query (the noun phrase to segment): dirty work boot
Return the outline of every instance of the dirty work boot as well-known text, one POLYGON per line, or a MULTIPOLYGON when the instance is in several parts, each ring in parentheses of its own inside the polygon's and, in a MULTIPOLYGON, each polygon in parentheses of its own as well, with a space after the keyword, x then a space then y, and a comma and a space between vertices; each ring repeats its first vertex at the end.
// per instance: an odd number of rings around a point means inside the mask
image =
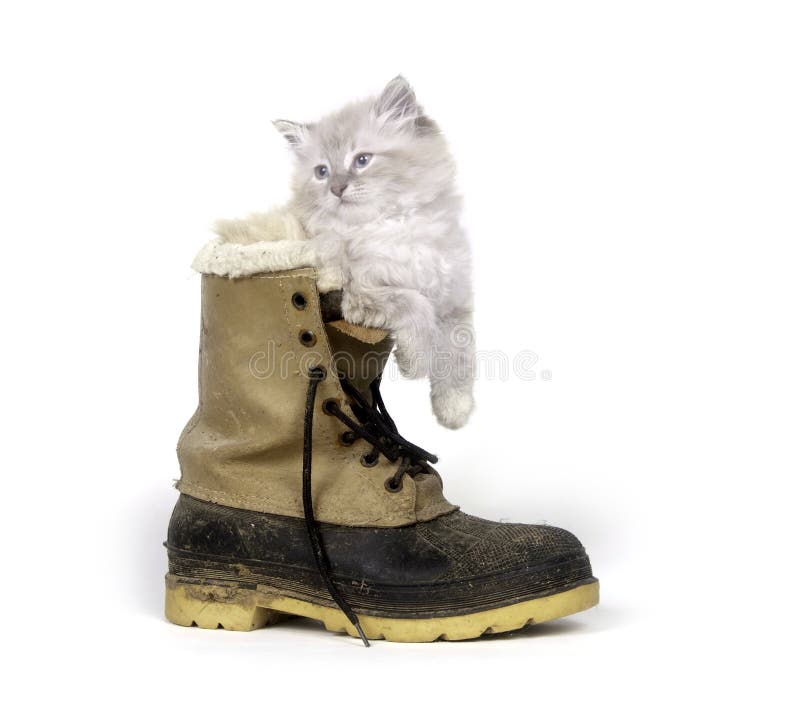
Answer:
POLYGON ((444 499, 440 477, 433 469, 436 457, 402 437, 387 411, 379 390, 380 375, 392 346, 384 332, 354 326, 338 318, 335 294, 319 295, 314 268, 303 268, 237 278, 203 274, 198 409, 182 433, 178 448, 181 467, 180 495, 167 531, 166 618, 179 625, 248 630, 276 623, 290 614, 320 620, 328 630, 371 639, 411 642, 467 639, 559 618, 588 608, 598 603, 598 586, 582 544, 569 532, 553 527, 490 522, 466 515, 444 499))

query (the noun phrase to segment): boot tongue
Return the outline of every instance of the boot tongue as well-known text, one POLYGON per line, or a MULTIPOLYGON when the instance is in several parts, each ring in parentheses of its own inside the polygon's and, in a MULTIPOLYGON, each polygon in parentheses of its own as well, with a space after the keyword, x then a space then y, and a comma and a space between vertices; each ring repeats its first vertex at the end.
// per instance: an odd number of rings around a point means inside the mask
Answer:
POLYGON ((344 334, 368 345, 375 345, 386 339, 388 332, 384 330, 355 325, 344 320, 337 320, 327 324, 328 329, 333 328, 344 334))
POLYGON ((335 320, 325 325, 334 361, 339 373, 345 376, 361 393, 370 399, 369 384, 382 373, 394 343, 386 331, 354 325, 343 320, 335 320))
POLYGON ((341 313, 342 291, 336 290, 325 293, 320 296, 320 309, 337 369, 343 375, 363 394, 370 398, 369 385, 382 372, 392 348, 393 343, 386 330, 365 327, 353 324, 344 320, 341 313))
POLYGON ((388 336, 388 331, 356 325, 345 321, 341 312, 343 293, 340 289, 320 295, 320 310, 323 321, 341 332, 366 344, 375 345, 382 341, 388 336))
MULTIPOLYGON (((332 298, 327 295, 322 297, 322 308, 326 331, 333 359, 337 369, 359 392, 370 403, 375 403, 370 385, 382 373, 394 345, 393 340, 386 330, 358 326, 341 319, 340 306, 341 298, 332 298)), ((416 510, 423 520, 431 519, 441 513, 441 507, 443 502, 441 477, 435 471, 431 473, 416 473, 411 476, 417 486, 416 501, 416 510)))

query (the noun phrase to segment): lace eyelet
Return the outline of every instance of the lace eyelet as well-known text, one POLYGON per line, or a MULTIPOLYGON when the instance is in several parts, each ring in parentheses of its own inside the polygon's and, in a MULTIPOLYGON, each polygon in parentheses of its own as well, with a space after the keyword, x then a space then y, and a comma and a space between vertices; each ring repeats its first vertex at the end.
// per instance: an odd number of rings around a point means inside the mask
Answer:
POLYGON ((301 310, 305 309, 307 305, 307 300, 304 294, 300 292, 295 292, 292 297, 292 303, 296 309, 301 310))
POLYGON ((395 493, 402 491, 403 485, 402 480, 398 481, 393 477, 390 477, 385 481, 384 486, 388 492, 395 493))
POLYGON ((336 408, 337 410, 339 406, 338 401, 333 398, 329 398, 324 401, 322 405, 323 412, 329 415, 335 415, 336 408))
POLYGON ((327 377, 327 373, 326 369, 322 366, 316 366, 308 369, 308 379, 318 381, 323 381, 327 377))
POLYGON ((341 443, 345 446, 351 446, 356 440, 356 436, 354 432, 349 430, 344 432, 340 435, 340 439, 341 443))
POLYGON ((377 465, 379 460, 379 457, 377 453, 368 453, 361 456, 361 464, 367 468, 371 468, 377 465))
POLYGON ((305 346, 310 347, 315 345, 317 340, 316 336, 314 332, 310 330, 304 330, 299 333, 299 339, 301 343, 305 346))

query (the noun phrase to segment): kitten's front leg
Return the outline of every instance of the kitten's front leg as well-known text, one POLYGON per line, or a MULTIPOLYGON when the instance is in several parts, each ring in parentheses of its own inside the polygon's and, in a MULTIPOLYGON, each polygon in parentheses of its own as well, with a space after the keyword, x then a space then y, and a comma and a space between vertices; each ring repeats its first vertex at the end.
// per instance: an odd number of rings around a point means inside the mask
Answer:
POLYGON ((320 290, 325 292, 343 289, 344 281, 344 272, 342 268, 338 263, 331 262, 326 264, 317 266, 317 285, 320 290))
POLYGON ((427 320, 427 311, 418 311, 417 315, 409 318, 393 330, 393 334, 396 344, 394 355, 400 371, 403 376, 410 379, 419 379, 430 375, 431 361, 435 331, 435 323, 433 315, 427 320))
POLYGON ((324 292, 343 289, 344 285, 345 275, 342 256, 339 248, 328 243, 321 239, 312 240, 315 267, 317 271, 317 287, 324 292))
POLYGON ((431 400, 434 413, 440 424, 451 429, 460 428, 466 423, 473 409, 474 361, 474 332, 471 312, 459 312, 440 319, 430 376, 431 386, 431 400))
POLYGON ((431 301, 417 291, 408 289, 404 290, 390 287, 372 288, 368 291, 345 290, 341 309, 346 320, 355 324, 389 330, 396 341, 395 357, 402 374, 409 378, 422 378, 429 374, 431 356, 436 330, 435 312, 431 301))

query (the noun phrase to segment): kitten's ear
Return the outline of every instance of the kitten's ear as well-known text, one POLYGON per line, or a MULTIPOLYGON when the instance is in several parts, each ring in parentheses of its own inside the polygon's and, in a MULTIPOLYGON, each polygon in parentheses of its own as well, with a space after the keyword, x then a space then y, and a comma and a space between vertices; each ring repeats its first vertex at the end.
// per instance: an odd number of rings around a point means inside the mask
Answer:
POLYGON ((287 120, 279 120, 273 120, 273 124, 276 128, 284 137, 292 147, 298 147, 305 141, 307 134, 307 126, 303 124, 294 122, 287 120))
POLYGON ((409 83, 402 75, 398 75, 388 83, 376 101, 375 110, 377 116, 396 122, 405 122, 415 120, 421 112, 416 100, 415 94, 409 83))

